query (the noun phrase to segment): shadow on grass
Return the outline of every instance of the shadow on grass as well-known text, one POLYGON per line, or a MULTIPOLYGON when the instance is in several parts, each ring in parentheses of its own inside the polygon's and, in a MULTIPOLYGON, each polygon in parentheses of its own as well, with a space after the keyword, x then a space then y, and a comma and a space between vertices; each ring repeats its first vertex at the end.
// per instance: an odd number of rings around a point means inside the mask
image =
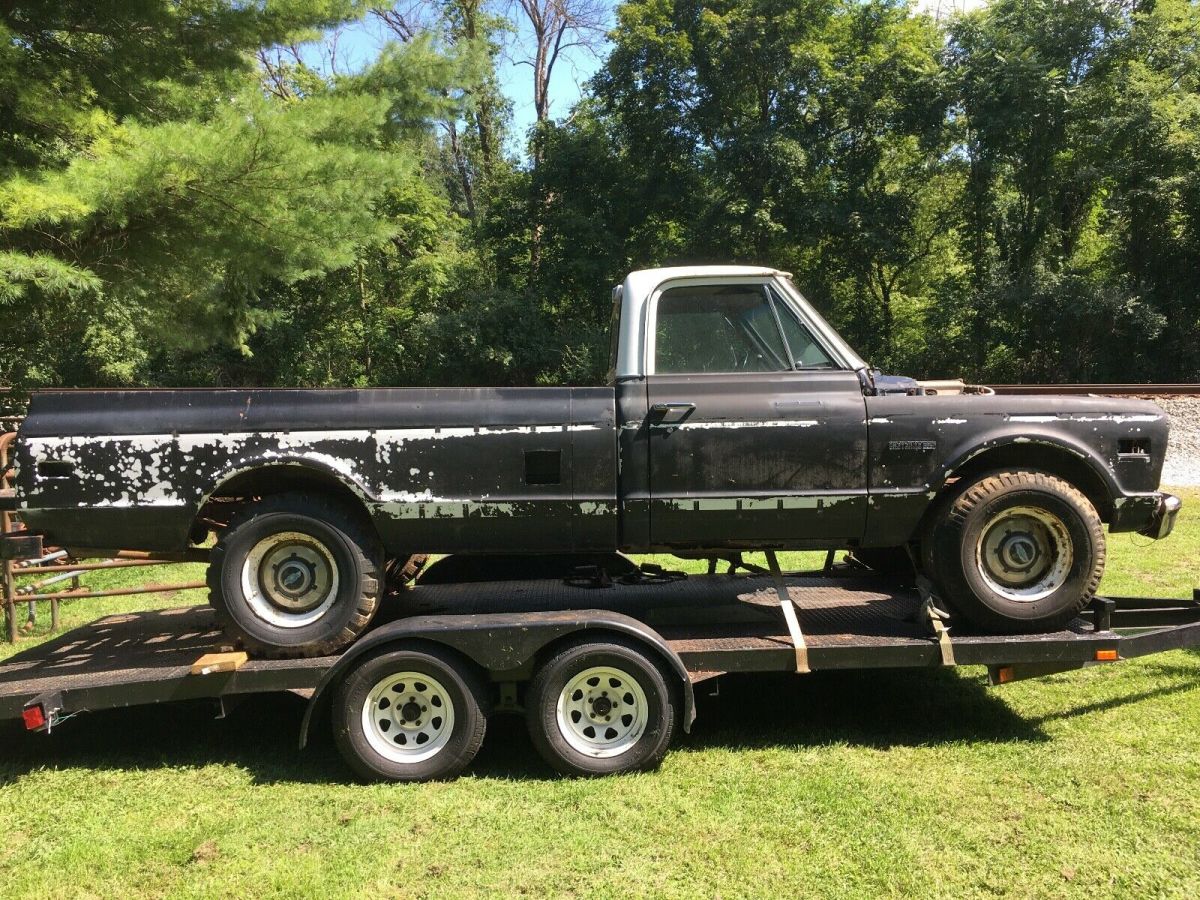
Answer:
MULTIPOLYGON (((838 743, 876 748, 964 743, 1042 742, 1048 739, 1041 724, 1122 706, 1196 687, 1191 681, 1077 706, 1034 719, 1021 718, 980 678, 942 670, 881 670, 873 672, 832 672, 800 677, 784 674, 722 677, 715 697, 711 681, 696 686, 698 717, 691 734, 679 734, 674 746, 686 752, 715 748, 809 747, 838 743)), ((88 714, 64 723, 50 736, 23 733, 17 723, 0 723, 0 786, 40 767, 130 771, 215 764, 233 765, 250 773, 256 783, 353 783, 334 747, 326 720, 315 724, 308 749, 299 752, 296 745, 305 702, 292 694, 248 696, 219 721, 214 703, 195 701, 88 714)), ((521 716, 497 715, 491 719, 483 748, 469 771, 476 776, 517 780, 557 778, 531 747, 521 716)))

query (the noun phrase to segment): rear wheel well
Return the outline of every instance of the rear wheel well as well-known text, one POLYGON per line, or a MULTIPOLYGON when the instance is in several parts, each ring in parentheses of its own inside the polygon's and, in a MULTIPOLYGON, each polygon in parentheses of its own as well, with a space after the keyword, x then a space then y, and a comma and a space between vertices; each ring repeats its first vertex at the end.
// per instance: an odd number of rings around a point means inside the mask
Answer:
POLYGON ((221 527, 251 499, 285 493, 305 493, 335 499, 350 509, 360 512, 373 531, 374 527, 362 498, 343 482, 331 474, 301 465, 277 465, 260 466, 236 474, 219 483, 202 505, 193 527, 193 543, 199 543, 200 533, 214 527, 221 527))
MULTIPOLYGON (((1022 443, 1003 445, 979 454, 954 471, 953 476, 957 482, 972 481, 984 472, 1002 469, 1019 469, 1036 470, 1063 479, 1083 493, 1095 508, 1103 522, 1110 522, 1113 511, 1112 498, 1108 487, 1101 476, 1083 459, 1067 450, 1051 444, 1022 443)), ((939 493, 944 495, 948 489, 945 485, 939 493)))

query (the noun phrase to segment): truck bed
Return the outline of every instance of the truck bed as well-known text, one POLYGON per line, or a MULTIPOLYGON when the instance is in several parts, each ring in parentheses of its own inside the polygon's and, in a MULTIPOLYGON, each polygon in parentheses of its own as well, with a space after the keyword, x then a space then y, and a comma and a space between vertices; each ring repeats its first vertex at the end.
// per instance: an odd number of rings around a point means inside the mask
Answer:
MULTIPOLYGON (((250 660, 233 672, 189 675, 190 666, 201 656, 222 648, 223 638, 208 606, 197 607, 107 616, 0 662, 0 718, 19 717, 26 703, 41 694, 59 694, 65 713, 170 701, 263 692, 312 690, 338 657, 292 660, 250 660)), ((605 588, 545 580, 421 586, 405 598, 403 614, 465 616, 494 612, 533 614, 571 609, 602 609, 630 614, 656 629, 679 655, 695 681, 725 672, 794 671, 795 652, 769 577, 713 574, 664 583, 619 584, 605 588)), ((928 625, 919 618, 920 599, 916 591, 881 579, 787 575, 789 595, 798 608, 812 670, 867 669, 942 666, 943 652, 928 625)), ((1102 599, 1062 631, 1033 635, 981 635, 950 629, 955 664, 1007 667, 1011 677, 1079 667, 1104 659, 1126 658, 1200 643, 1200 605, 1194 600, 1102 599)))

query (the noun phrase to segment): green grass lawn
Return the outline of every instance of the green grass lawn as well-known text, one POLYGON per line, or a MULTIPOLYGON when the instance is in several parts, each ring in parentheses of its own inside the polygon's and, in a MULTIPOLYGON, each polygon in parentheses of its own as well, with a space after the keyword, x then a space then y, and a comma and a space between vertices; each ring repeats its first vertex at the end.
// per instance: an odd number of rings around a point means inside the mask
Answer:
MULTIPOLYGON (((220 721, 201 703, 80 716, 47 738, 0 726, 0 895, 19 896, 496 895, 628 896, 1125 895, 1197 896, 1200 887, 1200 654, 1178 652, 991 689, 980 670, 840 673, 721 680, 719 697, 700 686, 698 722, 655 773, 588 781, 557 778, 533 754, 519 719, 496 716, 470 775, 448 784, 360 786, 351 782, 327 738, 301 753, 294 746, 304 702, 289 695, 248 700, 220 721)), ((1165 543, 1112 535, 1105 593, 1190 595, 1200 554, 1200 491, 1189 491, 1178 531, 1165 543)), ((200 592, 184 597, 81 601, 63 606, 66 627, 108 612, 192 602, 200 592)), ((95 586, 146 580, 148 572, 128 569, 88 580, 95 586)), ((151 579, 192 580, 199 566, 151 571, 151 579)), ((819 564, 819 555, 786 558, 789 568, 819 564)), ((41 625, 19 648, 47 636, 41 625)))

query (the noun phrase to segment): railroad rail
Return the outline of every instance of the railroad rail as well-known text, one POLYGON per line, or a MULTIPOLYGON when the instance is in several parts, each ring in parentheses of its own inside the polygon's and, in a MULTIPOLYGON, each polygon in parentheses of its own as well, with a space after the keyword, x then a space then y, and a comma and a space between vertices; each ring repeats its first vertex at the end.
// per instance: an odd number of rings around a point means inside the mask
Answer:
POLYGON ((1100 383, 1096 384, 994 384, 989 386, 999 394, 1048 395, 1082 395, 1093 394, 1109 396, 1200 396, 1200 383, 1146 384, 1122 383, 1100 383))

